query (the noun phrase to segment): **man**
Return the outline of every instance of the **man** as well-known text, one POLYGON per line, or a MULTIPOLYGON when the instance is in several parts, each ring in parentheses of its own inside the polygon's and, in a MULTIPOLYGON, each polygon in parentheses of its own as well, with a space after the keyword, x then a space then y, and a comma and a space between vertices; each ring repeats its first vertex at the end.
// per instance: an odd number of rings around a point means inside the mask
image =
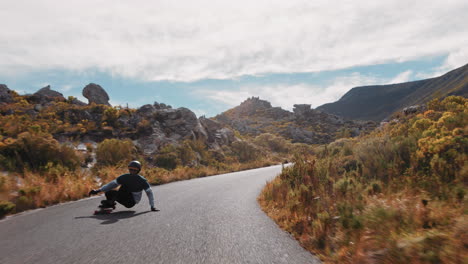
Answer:
POLYGON ((100 189, 90 191, 89 195, 97 194, 100 192, 105 192, 106 200, 102 200, 100 207, 103 208, 115 208, 116 201, 128 208, 130 208, 140 202, 143 189, 147 194, 151 210, 152 211, 160 211, 154 207, 154 196, 151 187, 145 178, 138 174, 141 170, 141 164, 137 161, 131 161, 128 166, 129 172, 128 174, 124 174, 100 188, 100 189), (118 191, 112 190, 120 185, 121 186, 118 191))

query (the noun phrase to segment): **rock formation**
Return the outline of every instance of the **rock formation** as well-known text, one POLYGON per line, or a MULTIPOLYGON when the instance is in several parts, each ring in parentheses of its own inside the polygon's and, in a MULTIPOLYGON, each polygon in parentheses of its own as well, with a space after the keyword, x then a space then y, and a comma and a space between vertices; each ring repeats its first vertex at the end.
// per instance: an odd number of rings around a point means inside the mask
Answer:
POLYGON ((88 99, 90 105, 92 103, 98 104, 101 104, 111 106, 109 102, 109 97, 106 91, 99 85, 93 83, 89 83, 86 87, 85 86, 82 93, 84 97, 88 99))
POLYGON ((257 97, 252 97, 243 102, 238 106, 223 113, 215 117, 215 120, 232 127, 241 133, 255 136, 264 133, 270 133, 282 136, 295 142, 314 144, 318 144, 329 143, 335 139, 337 132, 346 129, 352 136, 356 136, 363 131, 375 128, 376 124, 362 122, 346 121, 339 117, 316 110, 312 109, 310 104, 295 104, 292 112, 276 107, 272 107, 269 102, 262 100, 257 97))
POLYGON ((65 101, 64 95, 60 93, 51 89, 50 85, 47 86, 42 88, 35 93, 31 95, 27 95, 27 100, 31 103, 39 104, 41 105, 45 105, 51 102, 58 101, 65 101))
POLYGON ((45 97, 57 97, 63 99, 65 99, 63 95, 63 94, 60 93, 51 89, 50 85, 47 86, 42 88, 35 93, 33 95, 45 97))
POLYGON ((2 84, 0 84, 0 103, 9 103, 13 102, 13 95, 12 97, 13 91, 9 89, 6 85, 2 84))
POLYGON ((208 119, 204 117, 200 117, 199 119, 201 126, 205 129, 207 136, 207 143, 214 149, 218 150, 224 145, 228 145, 237 140, 232 130, 226 127, 221 123, 211 119, 208 119))

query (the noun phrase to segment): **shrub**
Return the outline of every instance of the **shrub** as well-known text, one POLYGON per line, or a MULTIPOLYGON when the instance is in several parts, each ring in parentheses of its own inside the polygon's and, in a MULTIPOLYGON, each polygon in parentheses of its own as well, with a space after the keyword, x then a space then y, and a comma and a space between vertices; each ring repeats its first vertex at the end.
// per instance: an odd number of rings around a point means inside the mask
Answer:
POLYGON ((1 175, 0 176, 0 192, 4 190, 6 188, 7 182, 7 178, 5 176, 1 175))
POLYGON ((278 136, 268 133, 263 133, 255 138, 253 141, 256 145, 261 146, 270 150, 274 152, 278 152, 283 153, 288 152, 290 148, 289 144, 290 144, 287 140, 280 136, 278 136))
POLYGON ((183 142, 183 144, 177 148, 176 152, 183 166, 190 166, 195 165, 197 158, 197 156, 195 152, 191 147, 189 143, 190 142, 183 142))
POLYGON ((98 164, 103 165, 116 165, 121 162, 130 160, 135 156, 136 150, 135 146, 133 145, 132 141, 128 140, 111 139, 107 139, 98 144, 96 152, 96 159, 98 164))
POLYGON ((6 215, 14 210, 16 206, 12 203, 7 201, 0 201, 0 219, 2 218, 6 215))
POLYGON ((208 165, 212 163, 213 159, 212 155, 204 141, 200 139, 196 139, 198 140, 194 140, 186 141, 190 146, 191 149, 200 156, 200 163, 203 165, 208 165))
POLYGON ((312 156, 296 155, 293 166, 284 168, 280 176, 266 186, 259 199, 263 208, 280 226, 296 236, 303 246, 322 257, 328 263, 464 263, 466 247, 466 231, 468 227, 466 219, 466 186, 468 141, 465 136, 468 125, 468 100, 461 97, 448 97, 442 101, 436 100, 430 102, 426 113, 400 117, 399 121, 390 123, 380 129, 352 140, 344 138, 312 152, 312 156))
POLYGON ((231 147, 233 152, 235 153, 238 158, 240 162, 245 162, 252 161, 258 158, 259 150, 253 145, 245 141, 237 141, 232 143, 231 147))
POLYGON ((152 127, 150 121, 143 119, 137 125, 137 133, 140 135, 150 135, 152 132, 152 127))
POLYGON ((17 139, 6 143, 0 149, 0 156, 2 156, 3 167, 9 170, 16 171, 22 171, 25 169, 30 169, 34 171, 44 170, 52 166, 61 165, 70 169, 75 169, 81 162, 79 157, 73 149, 65 145, 60 145, 49 133, 36 133, 24 132, 19 135, 17 139))
POLYGON ((156 166, 169 170, 174 170, 177 166, 179 164, 177 155, 174 153, 162 153, 164 154, 160 154, 156 155, 155 160, 155 162, 156 166))

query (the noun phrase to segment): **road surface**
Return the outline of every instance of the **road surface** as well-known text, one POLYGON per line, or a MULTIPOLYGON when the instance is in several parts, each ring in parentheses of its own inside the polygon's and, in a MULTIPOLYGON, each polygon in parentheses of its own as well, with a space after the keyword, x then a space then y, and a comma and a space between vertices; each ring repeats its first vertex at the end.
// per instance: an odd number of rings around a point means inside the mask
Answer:
POLYGON ((153 187, 157 207, 162 211, 151 213, 146 194, 138 205, 130 209, 120 206, 111 214, 95 216, 92 214, 102 197, 87 199, 23 213, 0 221, 0 263, 10 264, 39 263, 168 263, 290 263, 320 263, 318 259, 302 248, 290 235, 278 228, 276 224, 261 211, 256 199, 263 186, 280 172, 282 166, 274 166, 265 168, 245 171, 173 183, 153 187))

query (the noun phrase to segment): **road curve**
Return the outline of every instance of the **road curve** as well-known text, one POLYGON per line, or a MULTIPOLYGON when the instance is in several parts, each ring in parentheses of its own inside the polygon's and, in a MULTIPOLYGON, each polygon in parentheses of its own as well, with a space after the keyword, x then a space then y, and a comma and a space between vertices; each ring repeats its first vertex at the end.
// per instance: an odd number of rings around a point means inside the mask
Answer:
POLYGON ((93 198, 37 210, 0 221, 0 263, 16 264, 33 263, 155 263, 295 263, 321 263, 318 259, 302 248, 290 235, 278 228, 276 224, 262 212, 256 201, 258 194, 267 181, 275 177, 282 170, 280 165, 265 168, 245 171, 173 183, 153 187, 157 206, 161 212, 150 212, 146 196, 135 208, 127 209, 121 206, 110 215, 93 216, 92 213, 102 197, 93 198))

